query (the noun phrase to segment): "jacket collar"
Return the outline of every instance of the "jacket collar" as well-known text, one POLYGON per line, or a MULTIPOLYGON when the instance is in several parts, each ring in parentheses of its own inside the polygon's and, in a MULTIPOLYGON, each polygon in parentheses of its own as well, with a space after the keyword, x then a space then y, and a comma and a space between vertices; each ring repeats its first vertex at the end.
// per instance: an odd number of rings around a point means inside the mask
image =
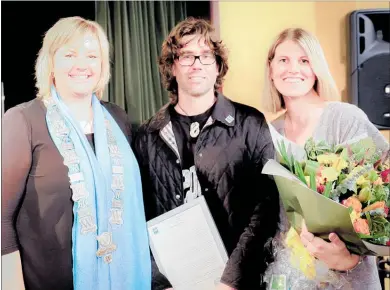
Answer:
MULTIPOLYGON (((234 126, 235 122, 235 108, 231 100, 230 100, 222 94, 218 92, 217 96, 217 100, 211 117, 216 120, 228 126, 234 126)), ((161 108, 151 119, 149 127, 149 131, 154 131, 163 129, 170 121, 169 107, 173 106, 173 104, 169 103, 161 108)))
POLYGON ((152 117, 148 127, 148 131, 151 132, 158 130, 160 130, 166 126, 170 121, 170 117, 169 108, 170 106, 174 106, 170 103, 167 103, 152 117))
POLYGON ((228 126, 234 126, 235 122, 235 109, 234 105, 231 100, 230 100, 222 94, 218 93, 216 102, 215 107, 212 114, 212 118, 228 126))

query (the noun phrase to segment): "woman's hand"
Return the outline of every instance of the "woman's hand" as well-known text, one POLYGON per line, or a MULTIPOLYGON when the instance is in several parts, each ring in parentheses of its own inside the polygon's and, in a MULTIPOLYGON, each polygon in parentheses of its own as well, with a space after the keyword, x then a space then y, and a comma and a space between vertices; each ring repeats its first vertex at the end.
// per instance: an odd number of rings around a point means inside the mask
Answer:
POLYGON ((312 255, 323 262, 331 269, 341 271, 345 271, 351 269, 357 265, 359 261, 359 256, 350 253, 346 247, 344 242, 334 233, 329 233, 329 238, 330 242, 327 242, 319 237, 315 237, 312 233, 308 232, 305 222, 303 220, 302 225, 302 231, 300 235, 302 243, 310 253, 312 255))

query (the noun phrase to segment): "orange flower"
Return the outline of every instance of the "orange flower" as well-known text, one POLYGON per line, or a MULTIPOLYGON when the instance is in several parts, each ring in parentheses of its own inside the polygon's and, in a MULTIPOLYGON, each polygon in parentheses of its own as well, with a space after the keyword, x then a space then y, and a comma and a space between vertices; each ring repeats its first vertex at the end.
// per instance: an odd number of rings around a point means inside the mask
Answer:
POLYGON ((342 201, 342 204, 347 207, 352 207, 355 212, 360 213, 362 210, 362 205, 360 201, 354 196, 352 196, 347 199, 342 201))
POLYGON ((357 218, 353 223, 354 228, 357 233, 365 234, 366 235, 370 235, 369 227, 368 222, 367 220, 361 218, 357 218))
POLYGON ((371 210, 380 209, 382 208, 385 209, 385 201, 378 201, 370 205, 363 209, 363 212, 366 212, 371 210))

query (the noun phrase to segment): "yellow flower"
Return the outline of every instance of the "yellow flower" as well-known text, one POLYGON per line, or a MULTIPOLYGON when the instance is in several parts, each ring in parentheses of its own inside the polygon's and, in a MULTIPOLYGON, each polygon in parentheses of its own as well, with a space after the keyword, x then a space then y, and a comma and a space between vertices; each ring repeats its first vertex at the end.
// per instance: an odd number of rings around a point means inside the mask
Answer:
POLYGON ((291 257, 290 261, 294 267, 302 271, 305 276, 310 279, 314 279, 316 277, 315 258, 312 256, 310 254, 304 246, 301 240, 299 235, 293 227, 291 227, 287 234, 285 242, 287 246, 291 251, 291 257))
POLYGON ((339 173, 335 168, 331 167, 327 167, 323 169, 321 173, 323 178, 326 178, 327 181, 333 181, 338 179, 339 173))
POLYGON ((332 153, 328 154, 324 154, 320 155, 317 156, 317 161, 321 164, 328 165, 332 165, 333 163, 338 157, 336 154, 332 153))
POLYGON ((335 169, 339 172, 343 169, 347 167, 348 167, 348 162, 343 159, 344 158, 338 157, 333 161, 333 163, 332 167, 335 169))
POLYGON ((361 174, 357 180, 356 179, 356 184, 362 186, 360 185, 364 185, 368 182, 370 182, 362 175, 361 174))
POLYGON ((358 185, 362 185, 366 180, 364 176, 363 175, 359 176, 360 177, 356 180, 356 184, 358 185))
POLYGON ((353 210, 350 215, 352 222, 352 223, 359 218, 360 218, 360 214, 358 213, 354 210, 353 210))
POLYGON ((354 167, 350 173, 349 175, 354 175, 352 174, 359 172, 362 168, 363 170, 363 167, 359 165, 355 167, 354 167))

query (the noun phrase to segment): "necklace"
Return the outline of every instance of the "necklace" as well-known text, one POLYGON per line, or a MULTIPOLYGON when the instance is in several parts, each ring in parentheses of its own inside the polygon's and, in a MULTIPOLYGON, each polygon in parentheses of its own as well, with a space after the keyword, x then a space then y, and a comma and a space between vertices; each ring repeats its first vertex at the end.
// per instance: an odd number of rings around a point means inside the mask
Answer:
POLYGON ((93 120, 88 120, 90 121, 80 121, 80 125, 82 129, 82 131, 86 134, 94 133, 93 132, 93 128, 92 126, 93 120))
POLYGON ((79 121, 81 127, 84 134, 89 134, 93 133, 93 114, 91 110, 89 113, 88 119, 83 121, 79 121))
MULTIPOLYGON (((200 132, 200 124, 197 122, 192 122, 190 125, 190 136, 193 138, 199 137, 198 136, 200 132)), ((188 113, 181 107, 179 103, 177 103, 177 104, 181 110, 185 113, 187 117, 190 117, 188 113)))

